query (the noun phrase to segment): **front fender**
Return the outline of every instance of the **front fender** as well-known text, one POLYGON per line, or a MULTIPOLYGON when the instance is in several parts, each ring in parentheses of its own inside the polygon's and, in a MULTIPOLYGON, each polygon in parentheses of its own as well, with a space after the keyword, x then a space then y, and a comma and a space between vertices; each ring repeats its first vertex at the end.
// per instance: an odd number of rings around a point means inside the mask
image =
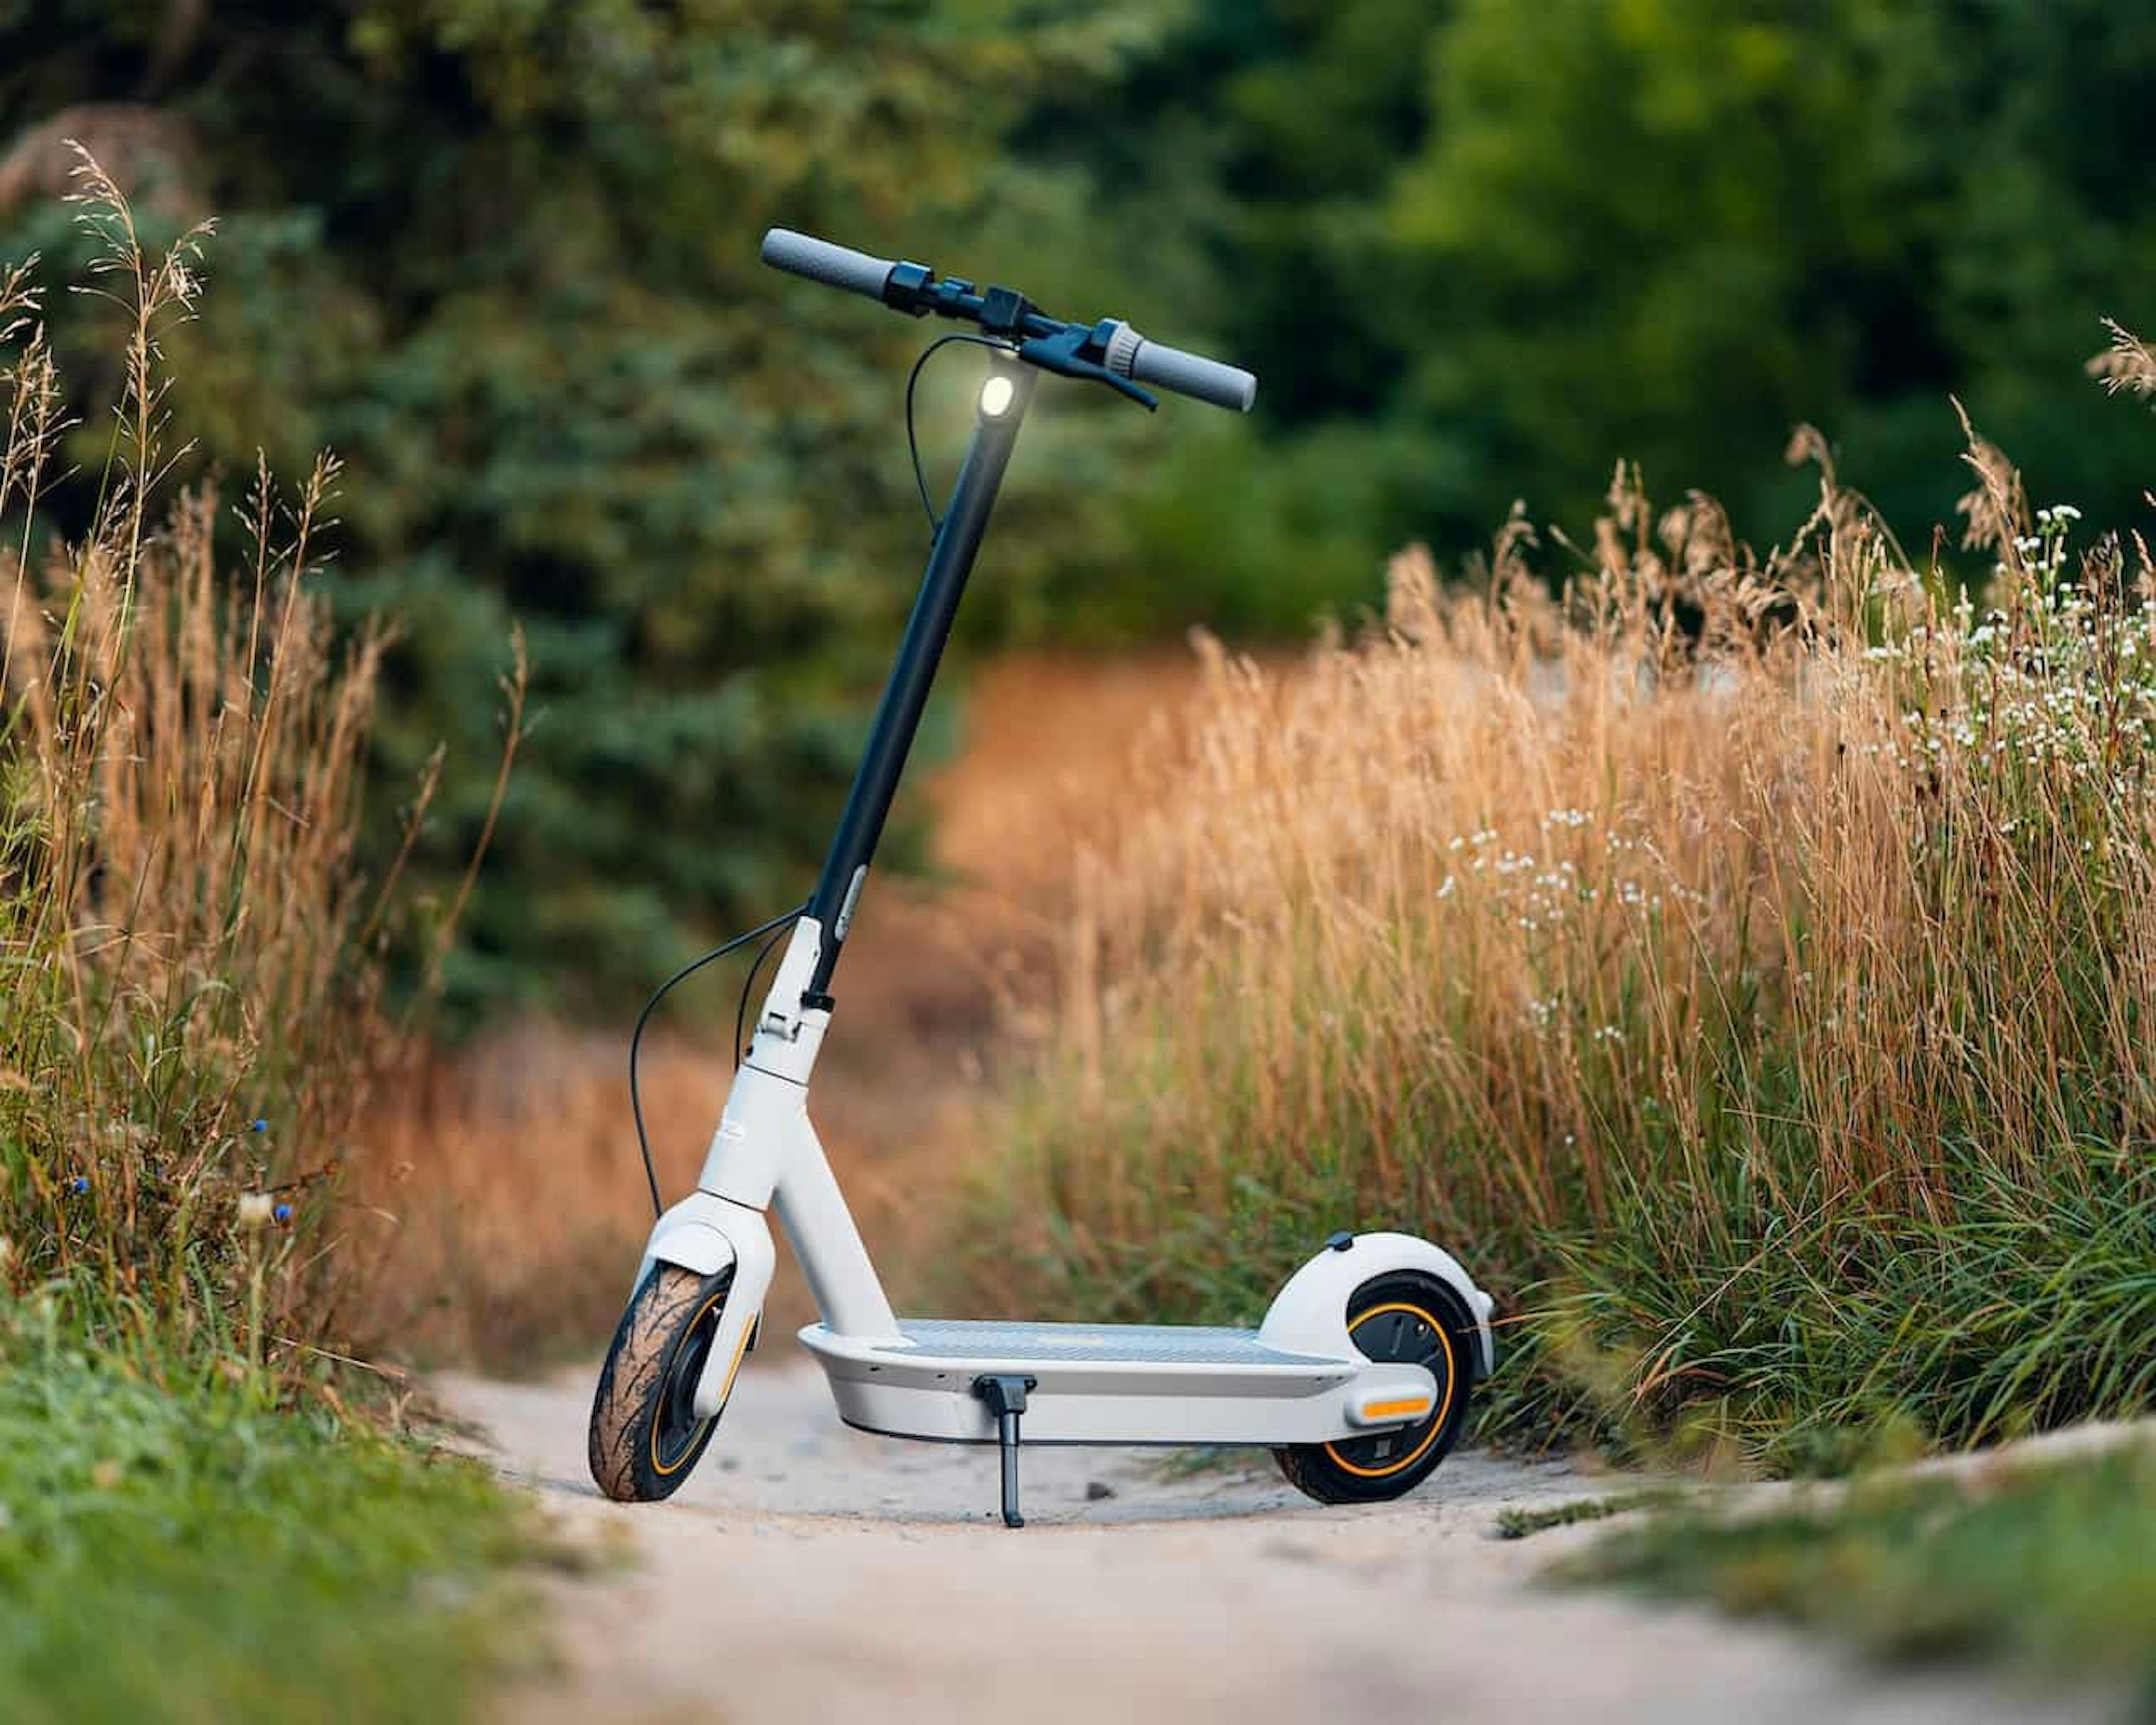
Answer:
POLYGON ((762 1213, 699 1189, 669 1209, 657 1221, 648 1240, 636 1276, 639 1286, 654 1262, 665 1262, 708 1277, 732 1265, 737 1268, 736 1286, 752 1287, 757 1298, 768 1284, 774 1256, 767 1221, 762 1213))
POLYGON ((768 1289, 775 1265, 775 1249, 765 1214, 701 1189, 670 1209, 653 1228, 638 1274, 639 1286, 654 1263, 666 1263, 707 1277, 731 1266, 734 1273, 693 1402, 699 1417, 714 1416, 723 1406, 768 1289))
POLYGON ((639 1282, 654 1261, 674 1265, 705 1276, 711 1276, 737 1261, 736 1248, 725 1234, 706 1223, 691 1218, 662 1221, 649 1240, 639 1271, 639 1282))
POLYGON ((1354 1235, 1344 1247, 1327 1246, 1296 1271, 1271 1303, 1259 1332, 1261 1343, 1285 1352, 1348 1358, 1356 1352, 1348 1332, 1348 1304, 1358 1287, 1389 1272, 1410 1271, 1432 1276, 1455 1293, 1473 1323, 1476 1353, 1474 1376, 1485 1378, 1494 1367, 1494 1343, 1489 1320, 1495 1301, 1477 1287, 1455 1257, 1430 1242, 1402 1234, 1383 1232, 1354 1235))

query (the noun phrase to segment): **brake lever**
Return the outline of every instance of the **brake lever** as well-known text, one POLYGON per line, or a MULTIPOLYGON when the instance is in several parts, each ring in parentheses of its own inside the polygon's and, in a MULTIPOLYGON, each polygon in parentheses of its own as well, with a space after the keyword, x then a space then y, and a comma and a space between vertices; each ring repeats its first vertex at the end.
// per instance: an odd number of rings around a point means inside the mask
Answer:
POLYGON ((1020 359, 1060 375, 1103 383, 1150 411, 1158 410, 1158 398, 1150 392, 1084 355, 1094 333, 1091 329, 1073 326, 1051 336, 1031 338, 1019 344, 1016 352, 1020 359))

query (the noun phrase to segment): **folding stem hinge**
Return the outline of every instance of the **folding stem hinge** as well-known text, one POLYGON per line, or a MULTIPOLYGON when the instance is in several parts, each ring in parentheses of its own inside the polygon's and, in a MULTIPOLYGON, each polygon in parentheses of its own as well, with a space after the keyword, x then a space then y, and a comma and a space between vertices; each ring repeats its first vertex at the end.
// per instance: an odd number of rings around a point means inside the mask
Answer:
POLYGON ((803 1013, 810 1008, 811 984, 821 956, 821 929, 816 920, 804 914, 797 920, 757 1024, 757 1033, 792 1043, 799 1040, 804 1024, 803 1013))
POLYGON ((1024 1525, 1019 1505, 1017 1465, 1020 1416, 1026 1409, 1028 1393, 1039 1387, 1035 1377, 1016 1374, 982 1374, 973 1382, 972 1393, 983 1401, 997 1420, 1001 1472, 1002 1516, 1007 1527, 1018 1528, 1024 1525))

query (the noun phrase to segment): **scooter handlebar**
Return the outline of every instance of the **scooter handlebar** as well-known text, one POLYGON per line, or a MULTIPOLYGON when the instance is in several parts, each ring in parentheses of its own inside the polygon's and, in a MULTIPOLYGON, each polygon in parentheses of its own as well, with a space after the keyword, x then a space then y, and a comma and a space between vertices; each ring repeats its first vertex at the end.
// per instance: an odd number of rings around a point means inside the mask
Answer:
POLYGON ((1200 355, 1156 342, 1131 332, 1137 343, 1123 367, 1117 367, 1112 346, 1109 364, 1138 383, 1150 384, 1235 412, 1246 412, 1253 406, 1258 380, 1249 372, 1200 355))
POLYGON ((1097 378, 1104 371, 1240 413, 1250 409, 1258 383, 1251 372, 1207 357, 1147 340, 1126 323, 1106 321, 1090 331, 1045 316, 1022 298, 999 288, 977 295, 967 282, 938 280, 927 267, 880 259, 795 231, 777 228, 767 231, 761 249, 762 261, 789 273, 859 294, 917 316, 932 311, 980 323, 1014 342, 1056 341, 1084 333, 1088 338, 1078 355, 1097 378), (999 295, 1004 321, 988 324, 999 295), (895 272, 906 272, 894 287, 895 272))
POLYGON ((774 267, 814 280, 880 300, 896 263, 791 230, 774 227, 765 234, 761 249, 762 261, 774 267))

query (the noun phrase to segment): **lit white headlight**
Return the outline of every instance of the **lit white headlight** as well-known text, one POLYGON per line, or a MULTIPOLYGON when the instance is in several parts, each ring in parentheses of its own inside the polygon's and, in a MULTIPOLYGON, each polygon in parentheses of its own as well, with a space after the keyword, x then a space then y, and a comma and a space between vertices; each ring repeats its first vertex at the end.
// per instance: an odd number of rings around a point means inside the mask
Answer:
POLYGON ((1009 377, 998 374, 991 376, 983 384, 979 398, 979 409, 983 417, 998 418, 1011 407, 1015 393, 1014 385, 1009 377))

